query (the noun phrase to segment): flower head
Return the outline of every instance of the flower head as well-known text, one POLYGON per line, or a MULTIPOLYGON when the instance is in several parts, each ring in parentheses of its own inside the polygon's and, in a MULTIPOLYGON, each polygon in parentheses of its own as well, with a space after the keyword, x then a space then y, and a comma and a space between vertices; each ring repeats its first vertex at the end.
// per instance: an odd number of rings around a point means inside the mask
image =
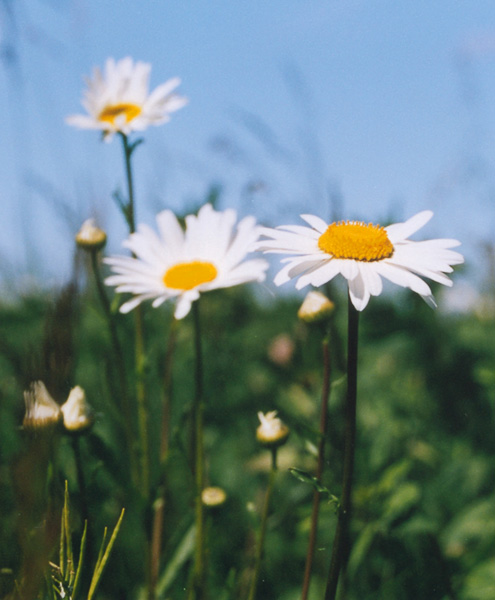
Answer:
POLYGON ((331 314, 334 312, 335 306, 333 302, 323 294, 317 291, 310 291, 307 294, 297 313, 299 318, 306 323, 315 323, 323 321, 327 321, 331 314))
POLYGON ((265 446, 274 448, 282 445, 286 442, 290 432, 289 428, 277 416, 277 411, 271 411, 267 413, 258 412, 258 416, 260 423, 256 431, 256 436, 258 441, 265 446))
POLYGON ((92 426, 94 420, 91 407, 87 403, 84 390, 79 386, 75 386, 70 392, 67 401, 62 405, 61 410, 63 414, 63 419, 65 430, 72 432, 81 432, 92 426))
POLYGON ((405 222, 384 227, 353 221, 327 223, 317 216, 309 215, 300 216, 311 226, 282 226, 276 229, 264 228, 262 234, 269 238, 258 243, 257 248, 266 252, 293 255, 283 260, 285 265, 275 278, 276 286, 298 277, 296 288, 300 289, 310 284, 319 288, 340 273, 348 280, 350 298, 356 309, 361 311, 366 307, 371 296, 379 296, 382 291, 382 277, 400 286, 408 288, 417 293, 431 306, 436 306, 430 287, 420 277, 425 277, 448 286, 453 284, 445 274, 452 272, 452 265, 464 263, 462 255, 449 249, 461 244, 455 239, 437 239, 415 242, 407 238, 426 224, 434 214, 430 211, 422 211, 405 222))
POLYGON ((84 222, 75 238, 77 245, 86 250, 100 250, 105 246, 107 239, 106 233, 103 230, 96 226, 94 219, 89 219, 84 222))
POLYGON ((152 65, 142 62, 135 62, 128 57, 116 62, 112 57, 106 61, 104 75, 97 66, 93 73, 93 78, 87 80, 87 86, 82 103, 88 114, 67 116, 66 123, 80 128, 101 130, 105 140, 110 140, 113 135, 118 132, 128 135, 134 131, 142 131, 151 125, 158 125, 168 121, 171 113, 181 108, 187 103, 187 99, 172 92, 180 83, 180 78, 173 78, 157 87, 153 92, 149 94, 149 77, 152 65))
POLYGON ((203 489, 201 495, 202 503, 207 507, 211 508, 215 508, 224 504, 227 498, 226 492, 220 487, 211 486, 203 489))
POLYGON ((236 212, 232 210, 216 211, 208 203, 202 207, 197 215, 186 216, 186 227, 184 232, 173 212, 166 210, 157 215, 158 235, 149 227, 142 225, 124 242, 124 246, 130 249, 135 256, 116 256, 104 260, 113 267, 114 274, 106 279, 106 284, 117 286, 115 291, 132 293, 136 296, 121 306, 121 312, 129 312, 144 300, 153 299, 153 306, 157 307, 169 299, 176 299, 175 318, 180 319, 186 316, 190 310, 192 302, 198 299, 201 293, 216 289, 230 287, 247 282, 264 280, 268 263, 262 259, 244 260, 252 245, 257 241, 261 228, 256 225, 254 217, 247 217, 239 222, 235 231, 236 212))
POLYGON ((29 390, 24 392, 24 397, 26 410, 23 422, 24 428, 32 430, 40 430, 53 427, 59 421, 61 414, 61 410, 59 406, 51 396, 42 381, 35 381, 31 383, 29 390))

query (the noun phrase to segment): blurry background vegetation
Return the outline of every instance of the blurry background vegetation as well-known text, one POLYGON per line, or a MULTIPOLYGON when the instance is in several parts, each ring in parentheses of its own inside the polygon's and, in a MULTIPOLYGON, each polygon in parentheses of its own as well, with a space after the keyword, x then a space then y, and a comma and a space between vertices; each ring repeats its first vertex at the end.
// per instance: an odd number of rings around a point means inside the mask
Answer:
MULTIPOLYGON (((477 289, 455 286, 435 312, 408 292, 374 299, 362 315, 358 403, 358 439, 353 532, 354 544, 347 575, 348 597, 353 600, 422 599, 494 600, 495 596, 495 366, 495 261, 492 241, 480 243, 471 274, 477 289), (447 303, 464 309, 459 312, 442 310, 447 303)), ((119 151, 78 137, 87 157, 117 175, 79 184, 77 201, 37 170, 36 155, 44 156, 50 128, 65 115, 33 120, 38 132, 32 137, 26 113, 26 45, 50 65, 39 73, 52 73, 65 47, 53 32, 57 29, 35 19, 43 5, 62 18, 62 3, 56 0, 34 3, 0 0, 1 58, 7 83, 13 142, 7 150, 18 158, 17 184, 2 191, 19 200, 14 213, 22 226, 14 240, 27 256, 2 257, 0 318, 0 597, 9 596, 23 566, 23 529, 40 489, 36 476, 37 452, 20 428, 24 412, 23 392, 33 379, 42 378, 57 401, 62 403, 72 385, 82 385, 97 415, 94 429, 79 440, 87 482, 87 508, 78 486, 73 440, 61 435, 51 481, 52 515, 54 523, 62 507, 65 478, 69 481, 75 541, 81 534, 83 513, 89 513, 92 539, 98 540, 105 526, 113 527, 123 506, 128 510, 99 592, 102 598, 137 598, 141 581, 145 538, 143 527, 152 521, 131 489, 123 463, 126 451, 118 423, 119 399, 112 392, 113 363, 104 321, 83 257, 50 246, 34 234, 57 231, 70 239, 90 210, 105 215, 110 202, 98 185, 112 186, 121 177, 119 151), (44 261, 68 271, 74 262, 71 284, 46 285, 44 261), (26 283, 26 272, 40 276, 26 283)), ((277 409, 292 431, 288 444, 281 450, 259 597, 292 600, 300 597, 313 489, 288 474, 290 466, 313 472, 321 383, 320 338, 295 317, 301 299, 242 288, 209 293, 202 302, 205 340, 207 480, 224 488, 229 496, 225 505, 210 515, 209 584, 212 598, 239 600, 248 583, 270 456, 255 443, 256 412, 277 409)), ((293 68, 288 79, 301 116, 288 137, 296 147, 286 148, 272 128, 250 111, 236 110, 226 131, 212 139, 208 150, 221 161, 221 170, 243 209, 260 208, 262 216, 273 220, 289 197, 289 210, 297 215, 302 199, 341 215, 344 195, 337 180, 327 176, 304 74, 293 68)), ((187 319, 180 323, 174 361, 170 451, 166 469, 168 487, 161 586, 163 598, 182 598, 190 559, 193 489, 188 453, 188 418, 193 390, 193 324, 187 319)), ((456 207, 477 206, 478 221, 492 208, 493 178, 486 134, 487 103, 479 79, 479 58, 494 51, 492 38, 480 36, 459 51, 456 66, 466 111, 466 153, 438 175, 435 202, 456 207)), ((346 299, 338 288, 331 291, 337 305, 332 332, 332 383, 327 462, 323 483, 338 496, 341 476, 343 372, 345 353, 346 299)), ((152 406, 152 450, 158 455, 166 346, 171 318, 170 307, 146 310, 148 395, 152 406)), ((323 500, 311 598, 317 600, 323 595, 335 519, 332 507, 323 500)), ((197 205, 193 190, 216 179, 202 161, 186 156, 183 180, 200 173, 194 187, 173 202, 197 205)), ((130 369, 132 362, 132 319, 119 317, 130 369)), ((163 208, 162 190, 154 189, 147 199, 150 212, 163 208)), ((155 180, 168 190, 156 173, 171 155, 159 145, 160 155, 153 164, 155 180)), ((58 105, 58 96, 49 94, 36 110, 58 105)), ((79 85, 82 73, 73 73, 73 86, 79 85)), ((165 175, 174 179, 174 162, 165 175)), ((123 235, 113 235, 115 249, 123 235)), ((155 460, 155 492, 159 475, 155 460)), ((55 151, 55 165, 64 151, 55 151)), ((222 189, 212 186, 212 198, 222 189)))
MULTIPOLYGON (((487 600, 495 597, 495 504, 494 475, 495 325, 489 302, 464 315, 433 311, 414 295, 405 292, 390 300, 386 295, 372 301, 362 316, 358 403, 358 440, 353 535, 355 540, 347 576, 349 599, 437 599, 487 600)), ((288 444, 281 449, 259 598, 291 599, 300 597, 313 489, 290 475, 289 466, 314 471, 321 384, 320 337, 295 317, 301 299, 289 297, 260 301, 247 287, 209 293, 202 300, 205 356, 207 483, 225 488, 228 502, 209 516, 210 543, 208 553, 212 598, 241 598, 249 577, 254 538, 270 462, 269 453, 256 445, 256 412, 277 409, 292 431, 288 444)), ((82 385, 98 417, 93 430, 79 440, 87 481, 88 511, 92 533, 97 539, 104 526, 114 526, 123 505, 128 510, 100 590, 102 598, 136 598, 145 547, 139 500, 133 497, 124 466, 125 450, 113 406, 119 407, 119 399, 111 397, 107 375, 112 369, 110 345, 93 289, 80 269, 78 278, 60 292, 26 295, 13 304, 1 303, 0 414, 0 515, 2 595, 11 590, 21 562, 19 534, 27 490, 33 483, 16 477, 30 449, 20 428, 24 409, 21 395, 30 380, 41 376, 56 399, 63 400, 71 385, 82 385)), ((170 452, 166 467, 168 487, 166 507, 163 564, 173 564, 163 598, 182 597, 190 551, 187 534, 192 521, 193 484, 188 457, 188 413, 193 393, 192 319, 180 321, 174 362, 170 452), (173 560, 182 544, 184 562, 173 560)), ((338 496, 341 476, 343 372, 346 302, 339 289, 331 291, 337 306, 332 329, 332 384, 325 486, 338 496)), ((146 310, 147 347, 147 381, 152 410, 152 453, 158 453, 163 373, 170 309, 146 310)), ((70 439, 61 436, 55 465, 54 502, 61 507, 64 479, 68 478, 73 507, 75 539, 80 534, 82 503, 70 439)), ((311 598, 322 598, 335 518, 332 507, 323 501, 311 598)), ((132 360, 131 326, 124 316, 121 320, 132 360)))

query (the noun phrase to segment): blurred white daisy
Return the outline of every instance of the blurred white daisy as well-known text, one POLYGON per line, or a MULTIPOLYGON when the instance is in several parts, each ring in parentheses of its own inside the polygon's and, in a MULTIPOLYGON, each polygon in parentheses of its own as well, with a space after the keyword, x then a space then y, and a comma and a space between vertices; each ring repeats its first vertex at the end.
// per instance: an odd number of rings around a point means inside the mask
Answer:
POLYGON ((211 205, 207 204, 202 207, 197 215, 190 215, 185 218, 186 226, 184 231, 171 210, 165 210, 157 215, 158 235, 146 225, 140 225, 136 233, 131 234, 123 245, 131 250, 134 256, 113 256, 104 261, 112 266, 114 274, 105 280, 105 284, 117 286, 115 291, 133 293, 135 297, 123 304, 119 311, 127 313, 144 300, 154 299, 152 306, 156 307, 169 299, 176 299, 175 318, 180 319, 186 316, 190 310, 192 302, 198 299, 201 293, 215 289, 230 287, 248 282, 264 280, 268 263, 263 259, 244 260, 253 245, 258 239, 261 227, 257 226, 254 217, 247 217, 240 221, 234 231, 236 212, 230 209, 220 212, 214 210, 211 205))
POLYGON ((66 118, 66 123, 80 128, 101 130, 107 142, 117 131, 127 135, 134 131, 142 131, 151 125, 158 125, 168 121, 171 113, 181 108, 187 103, 187 99, 172 92, 180 83, 180 78, 173 78, 158 86, 153 92, 149 94, 149 80, 151 64, 140 62, 135 63, 129 56, 117 62, 112 58, 107 59, 104 75, 97 66, 93 72, 93 79, 87 79, 87 86, 82 103, 88 114, 70 116, 66 118))
POLYGON ((417 293, 431 306, 436 306, 430 287, 420 277, 425 277, 448 286, 453 284, 445 274, 453 271, 451 266, 465 262, 462 255, 449 249, 461 244, 455 239, 437 239, 417 242, 407 239, 426 224, 434 214, 430 211, 422 211, 405 222, 384 227, 353 221, 334 222, 330 225, 317 216, 300 215, 311 226, 282 226, 276 229, 263 228, 262 234, 268 238, 256 244, 257 249, 270 253, 289 254, 294 256, 281 260, 285 265, 275 278, 275 284, 280 285, 298 276, 295 288, 300 289, 310 284, 319 288, 340 273, 347 279, 350 297, 355 308, 360 312, 366 307, 371 296, 379 296, 382 291, 382 277, 400 286, 408 288, 417 293))

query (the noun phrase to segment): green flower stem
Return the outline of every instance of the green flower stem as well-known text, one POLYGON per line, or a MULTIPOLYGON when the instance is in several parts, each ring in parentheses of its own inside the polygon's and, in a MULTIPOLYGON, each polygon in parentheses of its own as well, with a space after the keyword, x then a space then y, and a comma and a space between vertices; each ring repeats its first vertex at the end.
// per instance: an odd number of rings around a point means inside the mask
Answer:
MULTIPOLYGON (((138 412, 138 421, 140 448, 141 494, 147 501, 150 493, 150 470, 149 466, 150 460, 149 453, 148 418, 149 410, 144 381, 145 360, 144 347, 144 331, 142 306, 138 305, 134 310, 135 322, 135 353, 136 375, 136 396, 138 412)), ((133 178, 131 159, 132 154, 138 142, 130 145, 127 135, 120 133, 123 144, 125 166, 128 194, 128 203, 124 210, 124 215, 127 221, 130 234, 134 233, 136 229, 135 208, 133 178)))
POLYGON ((195 464, 194 468, 196 489, 195 502, 195 514, 196 540, 193 579, 190 597, 199 600, 206 598, 205 577, 205 537, 204 508, 202 500, 202 492, 204 485, 204 451, 203 428, 204 409, 203 386, 203 372, 199 300, 193 303, 193 310, 195 337, 195 354, 196 358, 195 375, 196 388, 193 407, 195 464))
POLYGON ((139 435, 141 446, 140 460, 141 476, 141 491, 142 495, 145 499, 149 499, 150 490, 149 447, 148 424, 148 413, 149 413, 145 387, 145 363, 143 325, 143 313, 141 304, 134 309, 135 323, 135 352, 136 374, 136 393, 138 413, 138 419, 139 435))
POLYGON ((260 573, 264 547, 270 505, 277 469, 277 447, 271 448, 272 458, 268 484, 266 492, 262 515, 260 533, 256 552, 255 567, 248 598, 248 600, 255 600, 258 581, 260 573))
MULTIPOLYGON (((109 331, 112 348, 116 363, 119 388, 118 392, 120 397, 117 404, 113 398, 115 408, 121 404, 124 418, 124 428, 130 455, 130 462, 131 474, 133 482, 137 484, 138 478, 137 464, 135 454, 135 447, 132 424, 133 420, 128 391, 126 376, 126 369, 123 350, 119 340, 116 323, 111 308, 110 304, 100 272, 98 258, 98 250, 90 249, 91 266, 96 285, 97 291, 103 310, 109 331)), ((117 410, 117 415, 121 412, 117 410)))
POLYGON ((339 509, 337 526, 333 546, 328 579, 324 599, 329 600, 335 600, 340 572, 344 567, 350 550, 349 529, 352 505, 352 487, 354 464, 356 429, 357 368, 358 354, 358 329, 359 313, 353 305, 349 296, 348 305, 348 339, 347 362, 347 393, 345 409, 345 429, 342 495, 339 509))
POLYGON ((130 233, 134 233, 136 229, 135 222, 135 210, 134 195, 133 176, 131 162, 131 156, 135 146, 130 144, 127 136, 121 133, 123 144, 125 167, 127 181, 128 197, 128 203, 124 215, 127 221, 130 233))
MULTIPOLYGON (((325 441, 327 429, 328 413, 328 407, 330 388, 330 376, 331 370, 330 360, 329 341, 328 335, 324 337, 322 344, 323 362, 323 385, 321 399, 321 404, 319 434, 318 455, 316 474, 317 479, 321 481, 324 465, 324 457, 325 441)), ((320 498, 321 494, 315 489, 313 497, 313 503, 311 521, 311 526, 309 538, 302 592, 302 600, 307 600, 310 584, 312 566, 316 541, 319 514, 320 498)))
POLYGON ((157 499, 154 504, 154 508, 151 543, 150 585, 148 597, 152 600, 156 599, 156 588, 158 580, 162 545, 167 490, 166 471, 166 463, 168 456, 170 428, 171 406, 172 367, 178 327, 178 321, 173 317, 169 332, 167 348, 164 364, 163 387, 163 401, 160 448, 160 479, 158 488, 157 499))

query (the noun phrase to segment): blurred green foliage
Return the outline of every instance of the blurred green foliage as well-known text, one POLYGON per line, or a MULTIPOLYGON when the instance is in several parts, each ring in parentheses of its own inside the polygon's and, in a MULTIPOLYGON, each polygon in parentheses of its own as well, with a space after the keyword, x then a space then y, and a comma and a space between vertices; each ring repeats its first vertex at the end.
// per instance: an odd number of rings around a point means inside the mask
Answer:
MULTIPOLYGON (((347 599, 484 600, 495 598, 495 438, 494 434, 495 326, 493 318, 474 314, 452 315, 434 311, 406 292, 391 302, 385 297, 374 299, 361 317, 358 400, 357 459, 352 527, 353 545, 344 582, 347 599)), ((244 599, 252 572, 255 541, 271 455, 256 444, 257 411, 276 410, 291 429, 290 441, 281 449, 258 598, 288 600, 300 598, 311 511, 313 487, 291 476, 290 467, 314 473, 321 388, 321 334, 297 320, 298 299, 290 297, 258 301, 250 289, 243 287, 209 293, 201 299, 206 403, 207 483, 226 489, 228 502, 208 514, 208 585, 211 598, 244 599)), ((15 598, 15 584, 25 572, 26 495, 33 482, 22 479, 22 466, 36 454, 36 443, 22 431, 23 391, 31 380, 41 378, 59 404, 72 386, 81 384, 96 414, 95 428, 78 439, 86 482, 86 498, 82 498, 76 467, 74 439, 59 433, 49 489, 38 490, 43 518, 53 511, 59 518, 64 496, 64 480, 69 480, 74 544, 78 546, 87 509, 89 552, 105 526, 114 526, 124 506, 126 515, 98 591, 98 598, 139 598, 142 593, 144 566, 154 514, 131 484, 119 400, 114 391, 115 363, 104 319, 91 284, 78 283, 57 294, 26 295, 13 305, 0 305, 0 570, 0 596, 15 598)), ((191 468, 189 415, 194 389, 193 325, 190 316, 179 323, 173 367, 168 453, 162 468, 159 462, 165 358, 172 315, 168 306, 156 310, 146 306, 146 387, 150 410, 153 500, 166 483, 162 553, 158 589, 160 598, 183 598, 191 563, 194 486, 191 468)), ((346 301, 336 293, 337 308, 332 327, 332 382, 326 467, 322 482, 331 494, 340 495, 343 436, 342 402, 345 392, 346 301)), ((323 498, 310 599, 323 597, 336 516, 333 504, 323 498)), ((132 384, 133 317, 116 314, 128 366, 127 376, 132 384)), ((47 538, 46 553, 57 553, 57 529, 47 538)))

